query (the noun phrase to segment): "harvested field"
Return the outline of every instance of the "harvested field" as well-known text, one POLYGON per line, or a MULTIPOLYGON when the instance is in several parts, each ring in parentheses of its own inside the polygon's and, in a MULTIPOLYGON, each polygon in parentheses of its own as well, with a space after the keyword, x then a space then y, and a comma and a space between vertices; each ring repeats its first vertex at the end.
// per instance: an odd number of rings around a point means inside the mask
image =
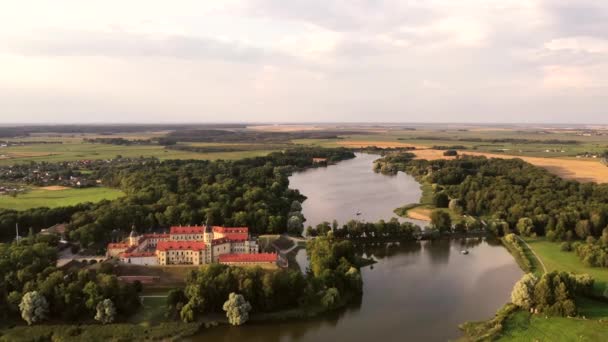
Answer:
POLYGON ((417 207, 418 208, 413 208, 408 210, 407 213, 407 217, 412 219, 430 222, 431 220, 430 216, 432 211, 432 210, 427 208, 417 207))
POLYGON ((319 131, 325 128, 314 125, 257 125, 255 126, 248 126, 247 129, 260 131, 273 132, 288 132, 309 131, 319 131))
POLYGON ((338 145, 351 148, 360 148, 371 147, 375 146, 381 148, 405 147, 414 147, 418 149, 426 149, 429 147, 427 146, 413 144, 397 142, 387 141, 339 141, 338 145))
MULTIPOLYGON (((608 167, 597 160, 585 160, 558 158, 550 158, 519 156, 513 156, 506 154, 498 154, 481 152, 465 151, 458 151, 459 154, 463 155, 484 156, 488 158, 519 158, 527 162, 537 166, 542 167, 555 174, 565 179, 569 179, 584 182, 608 183, 608 167)), ((344 141, 339 143, 341 145, 355 148, 359 147, 374 146, 385 148, 390 147, 398 147, 413 146, 418 149, 410 151, 416 154, 418 159, 426 159, 430 160, 437 159, 454 159, 454 157, 445 157, 442 150, 434 150, 428 149, 428 147, 398 142, 376 141, 344 141)))

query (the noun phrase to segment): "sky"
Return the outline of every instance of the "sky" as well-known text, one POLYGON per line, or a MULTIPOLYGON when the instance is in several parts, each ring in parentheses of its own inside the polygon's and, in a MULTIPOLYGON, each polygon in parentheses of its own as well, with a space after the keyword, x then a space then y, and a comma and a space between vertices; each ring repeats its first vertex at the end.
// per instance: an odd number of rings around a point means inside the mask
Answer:
POLYGON ((0 0, 0 123, 272 122, 393 122, 608 123, 608 0, 195 0, 73 0, 0 0))

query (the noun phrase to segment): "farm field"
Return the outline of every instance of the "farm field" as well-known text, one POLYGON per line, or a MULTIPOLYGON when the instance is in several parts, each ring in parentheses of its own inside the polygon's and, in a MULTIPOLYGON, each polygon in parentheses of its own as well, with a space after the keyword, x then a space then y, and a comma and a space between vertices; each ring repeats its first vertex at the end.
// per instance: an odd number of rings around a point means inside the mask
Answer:
MULTIPOLYGON (((608 166, 604 165, 597 159, 588 159, 569 157, 564 155, 557 157, 550 156, 544 157, 537 157, 528 155, 503 153, 480 152, 480 150, 468 150, 459 150, 459 154, 464 155, 484 156, 490 158, 520 158, 525 161, 537 166, 542 167, 563 178, 575 180, 583 182, 591 182, 604 183, 608 182, 608 166)), ((429 146, 438 145, 464 145, 459 142, 447 141, 436 141, 431 144, 428 140, 424 146, 417 143, 407 143, 400 141, 386 141, 372 140, 368 141, 356 140, 345 140, 336 142, 340 146, 357 148, 361 147, 374 146, 383 148, 396 147, 415 147, 418 149, 411 151, 421 159, 452 159, 455 157, 445 157, 442 150, 429 149, 429 146)))
POLYGON ((0 196, 0 208, 19 210, 25 210, 38 207, 48 207, 52 208, 73 205, 85 202, 98 202, 102 200, 112 200, 125 195, 122 191, 114 189, 102 187, 97 187, 80 189, 66 188, 50 188, 34 188, 22 194, 13 197, 6 195, 0 196))
POLYGON ((86 159, 110 159, 118 156, 135 158, 140 156, 147 157, 155 157, 162 160, 171 159, 207 159, 211 160, 222 159, 239 159, 249 157, 262 156, 272 152, 269 150, 261 150, 225 152, 201 153, 166 149, 162 146, 154 145, 137 145, 125 146, 102 144, 91 144, 79 142, 69 142, 61 144, 37 144, 18 146, 5 147, 0 149, 0 165, 8 165, 33 161, 40 162, 44 161, 49 162, 59 162, 86 159))

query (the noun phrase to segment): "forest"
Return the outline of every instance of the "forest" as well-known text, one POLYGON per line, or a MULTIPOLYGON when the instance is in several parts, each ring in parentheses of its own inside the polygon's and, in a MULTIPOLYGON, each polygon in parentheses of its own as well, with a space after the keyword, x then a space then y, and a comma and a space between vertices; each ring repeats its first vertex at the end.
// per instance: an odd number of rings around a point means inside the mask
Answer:
POLYGON ((189 323, 204 314, 222 312, 222 305, 228 298, 230 293, 239 293, 251 305, 253 313, 275 312, 283 310, 298 308, 302 312, 309 310, 318 310, 325 311, 335 309, 362 294, 362 281, 355 249, 350 241, 337 241, 328 237, 322 237, 308 242, 306 247, 310 260, 310 266, 306 276, 296 270, 265 271, 260 268, 244 268, 215 264, 209 265, 191 273, 188 277, 185 290, 173 290, 168 299, 169 316, 189 323))
POLYGON ((95 172, 105 186, 119 188, 128 195, 117 200, 52 209, 38 208, 24 211, 0 210, 0 238, 6 240, 14 237, 16 223, 26 232, 29 228, 34 232, 58 223, 68 223, 69 239, 85 248, 91 247, 101 249, 109 242, 123 237, 133 224, 139 232, 156 231, 175 225, 199 224, 208 220, 217 225, 248 226, 253 234, 282 233, 287 229, 288 216, 294 201, 303 201, 305 197, 288 187, 288 176, 296 170, 313 166, 312 157, 328 158, 329 163, 355 157, 351 151, 344 149, 299 148, 269 154, 268 156, 234 161, 218 161, 180 160, 161 161, 149 159, 99 168, 95 172))
POLYGON ((0 319, 15 321, 20 317, 30 324, 49 319, 68 322, 92 320, 98 311, 98 306, 102 301, 109 300, 114 312, 112 319, 128 316, 135 312, 140 306, 138 295, 142 285, 119 282, 117 277, 112 274, 112 264, 103 264, 99 271, 82 270, 76 273, 59 270, 56 266, 58 239, 53 236, 33 235, 9 244, 0 244, 0 282, 0 319), (32 301, 23 300, 27 295, 32 301))
POLYGON ((504 159, 467 156, 452 160, 415 160, 408 153, 388 155, 377 161, 375 168, 384 173, 407 172, 421 181, 435 184, 434 191, 436 196, 441 194, 449 200, 450 207, 459 213, 482 218, 487 222, 488 229, 497 235, 502 236, 513 232, 526 236, 546 236, 549 241, 579 241, 572 247, 586 264, 596 266, 608 266, 607 248, 608 230, 608 184, 582 183, 563 179, 541 168, 534 166, 519 159, 504 159))

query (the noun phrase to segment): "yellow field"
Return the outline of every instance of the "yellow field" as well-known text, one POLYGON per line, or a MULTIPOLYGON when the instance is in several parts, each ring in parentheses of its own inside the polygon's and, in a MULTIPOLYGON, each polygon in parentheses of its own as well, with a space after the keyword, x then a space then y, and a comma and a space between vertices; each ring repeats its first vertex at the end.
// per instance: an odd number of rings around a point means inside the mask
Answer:
MULTIPOLYGON (((484 156, 490 158, 519 158, 527 162, 537 166, 542 167, 555 174, 565 179, 570 179, 585 182, 608 183, 608 167, 597 160, 584 160, 560 158, 551 158, 520 156, 511 156, 507 154, 497 154, 481 152, 474 152, 466 150, 462 150, 458 153, 462 155, 484 156)), ((453 159, 454 157, 445 157, 442 150, 432 150, 425 146, 398 142, 382 141, 342 141, 337 143, 342 146, 355 148, 360 147, 376 146, 381 148, 398 147, 416 147, 417 149, 410 152, 416 154, 417 158, 430 160, 439 159, 453 159)))
POLYGON ((410 209, 407 212, 407 217, 412 219, 430 222, 431 221, 431 217, 430 217, 432 210, 428 208, 418 207, 410 209))

